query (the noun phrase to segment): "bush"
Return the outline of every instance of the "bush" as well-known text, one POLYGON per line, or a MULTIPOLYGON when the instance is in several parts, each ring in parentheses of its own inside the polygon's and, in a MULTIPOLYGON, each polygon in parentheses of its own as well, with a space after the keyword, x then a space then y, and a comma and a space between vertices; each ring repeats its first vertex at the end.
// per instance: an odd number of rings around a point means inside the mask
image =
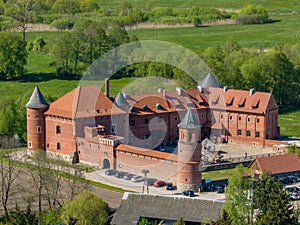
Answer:
POLYGON ((56 19, 58 20, 54 20, 53 23, 52 21, 50 25, 60 30, 70 30, 72 29, 74 25, 74 21, 73 21, 69 19, 56 19))

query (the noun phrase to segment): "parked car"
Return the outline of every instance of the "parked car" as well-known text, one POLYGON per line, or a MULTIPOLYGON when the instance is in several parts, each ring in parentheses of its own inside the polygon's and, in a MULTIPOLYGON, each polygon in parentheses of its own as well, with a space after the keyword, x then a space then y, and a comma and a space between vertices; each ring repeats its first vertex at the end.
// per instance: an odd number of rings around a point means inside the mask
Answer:
POLYGON ((172 183, 167 183, 166 186, 166 190, 174 190, 175 188, 172 183))
POLYGON ((140 182, 144 180, 144 178, 140 176, 136 175, 135 175, 131 177, 131 181, 134 182, 140 182))
POLYGON ((123 178, 125 174, 125 172, 118 171, 113 175, 118 178, 123 178))
POLYGON ((225 191, 223 187, 221 186, 215 186, 215 191, 218 193, 224 193, 225 191))
POLYGON ((123 177, 123 179, 127 180, 131 180, 131 179, 133 175, 134 174, 126 173, 125 173, 123 177))
POLYGON ((166 183, 165 182, 160 180, 156 180, 153 185, 155 187, 162 187, 166 185, 166 183))
POLYGON ((117 171, 117 170, 110 169, 106 169, 108 170, 105 170, 105 174, 108 175, 113 175, 118 172, 117 171))
POLYGON ((190 190, 184 190, 182 193, 182 195, 186 196, 193 197, 195 196, 194 191, 190 190))

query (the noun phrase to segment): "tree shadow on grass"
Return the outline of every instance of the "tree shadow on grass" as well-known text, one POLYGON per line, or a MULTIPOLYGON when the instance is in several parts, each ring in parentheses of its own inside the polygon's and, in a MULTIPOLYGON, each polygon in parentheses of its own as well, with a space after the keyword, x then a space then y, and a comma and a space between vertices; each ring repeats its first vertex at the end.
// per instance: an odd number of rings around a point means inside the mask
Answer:
POLYGON ((79 80, 80 78, 79 76, 75 77, 74 75, 58 75, 55 73, 40 73, 38 74, 34 73, 30 73, 22 76, 22 78, 18 81, 23 82, 38 82, 49 81, 54 79, 65 80, 79 80))
POLYGON ((291 113, 296 111, 300 111, 300 106, 292 105, 283 105, 279 107, 279 114, 284 114, 291 113))

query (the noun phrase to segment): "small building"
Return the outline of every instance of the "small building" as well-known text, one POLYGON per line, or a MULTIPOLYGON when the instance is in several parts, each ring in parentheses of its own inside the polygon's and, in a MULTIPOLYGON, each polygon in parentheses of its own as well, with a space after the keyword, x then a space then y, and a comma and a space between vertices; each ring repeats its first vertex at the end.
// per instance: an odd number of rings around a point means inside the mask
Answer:
POLYGON ((287 175, 300 174, 300 160, 297 154, 286 154, 282 155, 278 155, 259 158, 254 159, 250 164, 248 167, 250 170, 251 176, 257 178, 264 172, 268 172, 270 174, 274 176, 283 176, 287 175))
POLYGON ((208 200, 197 198, 186 197, 175 195, 154 195, 134 193, 124 193, 122 202, 119 208, 113 218, 111 224, 118 225, 128 225, 137 224, 141 217, 152 219, 156 219, 164 222, 161 224, 174 224, 181 216, 187 224, 199 224, 206 218, 216 221, 221 217, 224 201, 214 200, 208 200))

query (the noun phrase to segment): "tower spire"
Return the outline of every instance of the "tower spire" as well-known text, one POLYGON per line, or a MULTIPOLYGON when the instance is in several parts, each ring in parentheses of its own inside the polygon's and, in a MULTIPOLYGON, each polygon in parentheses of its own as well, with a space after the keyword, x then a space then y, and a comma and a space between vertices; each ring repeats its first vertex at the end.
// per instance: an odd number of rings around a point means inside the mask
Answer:
POLYGON ((47 108, 49 106, 48 104, 41 93, 37 84, 27 104, 26 105, 27 108, 32 108, 36 109, 41 108, 47 108))

